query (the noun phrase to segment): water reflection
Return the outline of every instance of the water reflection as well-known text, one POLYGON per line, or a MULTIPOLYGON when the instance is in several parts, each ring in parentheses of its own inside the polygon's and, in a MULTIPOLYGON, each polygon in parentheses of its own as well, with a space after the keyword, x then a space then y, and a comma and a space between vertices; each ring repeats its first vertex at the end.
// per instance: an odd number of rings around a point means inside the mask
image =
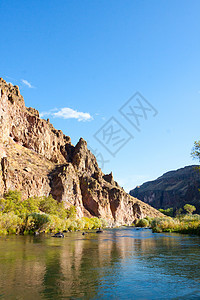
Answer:
POLYGON ((200 288, 200 239, 195 237, 167 234, 152 234, 150 230, 138 230, 130 228, 108 230, 99 235, 93 233, 83 236, 80 232, 74 233, 67 233, 64 239, 55 239, 48 236, 37 237, 23 236, 0 237, 0 298, 5 299, 101 299, 130 299, 172 299, 178 296, 183 297, 194 294, 200 296, 197 292, 200 288), (160 292, 163 296, 159 298, 160 292))

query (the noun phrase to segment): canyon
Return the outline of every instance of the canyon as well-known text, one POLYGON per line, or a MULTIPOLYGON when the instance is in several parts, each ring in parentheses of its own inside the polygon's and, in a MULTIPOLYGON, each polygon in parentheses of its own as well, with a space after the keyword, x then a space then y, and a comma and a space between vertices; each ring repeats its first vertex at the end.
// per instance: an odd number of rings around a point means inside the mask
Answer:
POLYGON ((108 174, 104 174, 100 168, 94 155, 88 150, 86 141, 81 137, 76 146, 72 145, 70 137, 65 135, 61 130, 56 130, 47 118, 47 120, 40 118, 39 113, 36 109, 30 107, 26 107, 18 86, 13 85, 0 78, 0 128, 1 132, 0 139, 0 196, 3 197, 4 193, 10 190, 17 190, 22 192, 23 199, 38 196, 38 197, 51 195, 58 201, 63 202, 66 208, 72 205, 76 206, 77 216, 81 217, 85 216, 89 217, 96 216, 107 220, 108 224, 113 225, 121 225, 125 224, 129 225, 137 219, 147 216, 154 217, 161 216, 162 214, 147 204, 133 197, 124 191, 114 180, 112 173, 108 174))

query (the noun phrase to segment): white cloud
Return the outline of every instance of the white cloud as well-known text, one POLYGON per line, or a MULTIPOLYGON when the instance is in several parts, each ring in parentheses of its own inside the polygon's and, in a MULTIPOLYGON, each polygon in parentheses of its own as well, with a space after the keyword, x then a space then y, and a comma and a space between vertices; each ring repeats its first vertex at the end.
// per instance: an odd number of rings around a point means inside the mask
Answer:
POLYGON ((46 112, 42 112, 40 113, 40 117, 48 116, 52 116, 55 118, 72 119, 76 119, 79 121, 89 121, 93 120, 93 117, 88 113, 83 112, 79 112, 70 108, 66 107, 59 109, 53 109, 46 112))
POLYGON ((64 107, 66 108, 63 108, 59 111, 55 113, 53 113, 54 118, 55 117, 67 119, 77 119, 79 121, 89 121, 93 119, 91 115, 89 113, 79 112, 70 108, 64 107))
POLYGON ((21 79, 22 83, 24 84, 29 88, 34 88, 34 86, 32 86, 32 84, 26 80, 25 79, 21 79))

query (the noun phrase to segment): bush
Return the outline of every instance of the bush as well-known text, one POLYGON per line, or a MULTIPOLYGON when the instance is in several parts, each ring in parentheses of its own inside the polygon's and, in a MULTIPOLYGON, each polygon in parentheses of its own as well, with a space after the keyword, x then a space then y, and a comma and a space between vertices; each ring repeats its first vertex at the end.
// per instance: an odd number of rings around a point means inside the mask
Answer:
POLYGON ((39 203, 40 199, 36 197, 37 198, 29 198, 23 201, 21 198, 21 193, 17 191, 10 191, 4 195, 4 199, 0 199, 0 210, 4 213, 11 212, 11 211, 15 213, 16 215, 21 216, 29 214, 35 212, 39 212, 39 203))
POLYGON ((138 227, 148 227, 149 225, 149 221, 145 218, 143 219, 141 219, 136 222, 135 226, 138 227))
POLYGON ((196 207, 192 205, 188 204, 187 203, 184 207, 184 209, 188 214, 192 214, 196 209, 196 207))
POLYGON ((91 223, 93 224, 92 229, 96 229, 102 227, 102 223, 100 219, 96 217, 92 217, 90 220, 91 223))
POLYGON ((1 234, 16 233, 16 234, 20 232, 20 230, 22 223, 22 219, 18 216, 13 213, 14 212, 8 212, 10 213, 5 213, 0 215, 0 232, 1 234))
POLYGON ((50 218, 49 215, 45 214, 35 213, 31 213, 27 218, 24 225, 23 232, 25 231, 26 232, 33 233, 37 231, 40 232, 46 231, 46 230, 48 227, 48 222, 50 222, 50 218))
POLYGON ((76 221, 78 229, 80 230, 84 230, 85 228, 85 222, 84 218, 80 218, 82 219, 77 219, 76 221))
POLYGON ((51 197, 53 196, 49 196, 47 197, 42 197, 39 203, 39 210, 47 214, 51 214, 56 215, 58 211, 58 202, 51 197))
POLYGON ((151 225, 153 232, 169 232, 176 231, 179 225, 179 220, 174 219, 170 217, 166 217, 164 218, 156 218, 152 221, 151 225))
POLYGON ((145 219, 149 221, 149 223, 151 223, 154 218, 147 216, 143 219, 145 219))
POLYGON ((83 219, 85 223, 85 227, 84 228, 85 230, 92 229, 93 228, 93 224, 90 218, 86 217, 81 218, 83 219))
POLYGON ((185 233, 196 234, 200 235, 200 216, 198 215, 188 215, 173 219, 169 217, 167 218, 156 218, 152 221, 151 225, 153 233, 154 232, 174 232, 185 233))
POLYGON ((11 190, 7 192, 9 193, 5 193, 4 195, 4 199, 1 200, 1 204, 2 210, 3 213, 7 213, 12 211, 17 215, 19 215, 21 212, 22 201, 21 197, 21 193, 17 191, 11 191, 11 190))
POLYGON ((78 225, 76 221, 74 220, 70 220, 69 218, 70 222, 68 228, 68 230, 73 231, 79 230, 78 229, 78 225))
POLYGON ((72 207, 71 205, 69 209, 66 209, 66 213, 67 213, 66 217, 71 219, 75 219, 76 217, 76 212, 77 214, 76 207, 72 205, 72 207))
POLYGON ((66 210, 63 203, 59 203, 50 196, 48 197, 31 197, 23 201, 20 192, 16 191, 10 191, 4 195, 4 198, 0 199, 0 233, 21 233, 25 234, 37 232, 54 232, 66 230, 73 230, 71 231, 90 229, 95 229, 103 226, 107 226, 106 220, 101 220, 96 217, 76 219, 76 206, 71 206, 66 210))
POLYGON ((42 197, 39 203, 39 210, 47 214, 54 215, 56 215, 63 219, 69 218, 74 219, 76 218, 76 210, 75 206, 71 205, 69 209, 65 209, 63 202, 59 203, 59 202, 52 198, 52 196, 47 196, 49 197, 42 197))
POLYGON ((36 212, 39 213, 39 208, 40 198, 38 197, 31 197, 27 199, 22 202, 24 210, 24 213, 28 214, 36 212))
POLYGON ((55 232, 67 230, 69 228, 66 225, 66 221, 60 218, 56 215, 49 215, 49 218, 48 223, 46 227, 46 232, 55 232))
POLYGON ((174 213, 173 212, 173 208, 170 208, 166 209, 159 209, 160 212, 167 216, 173 217, 174 213))

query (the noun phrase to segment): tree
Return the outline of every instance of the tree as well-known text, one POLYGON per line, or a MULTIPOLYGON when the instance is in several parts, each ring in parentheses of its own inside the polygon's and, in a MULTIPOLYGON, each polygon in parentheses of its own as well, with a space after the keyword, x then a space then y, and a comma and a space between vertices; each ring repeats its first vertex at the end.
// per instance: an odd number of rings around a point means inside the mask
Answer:
POLYGON ((192 149, 191 156, 196 159, 199 159, 200 161, 200 141, 195 141, 194 143, 194 147, 192 149))
POLYGON ((176 210, 175 216, 177 217, 180 217, 183 211, 183 209, 181 208, 177 209, 176 210))
POLYGON ((159 211, 167 216, 173 217, 174 211, 173 213, 173 208, 169 208, 165 209, 159 209, 159 211))
POLYGON ((184 209, 188 214, 192 214, 196 209, 196 207, 192 205, 188 204, 187 203, 184 207, 184 209))

